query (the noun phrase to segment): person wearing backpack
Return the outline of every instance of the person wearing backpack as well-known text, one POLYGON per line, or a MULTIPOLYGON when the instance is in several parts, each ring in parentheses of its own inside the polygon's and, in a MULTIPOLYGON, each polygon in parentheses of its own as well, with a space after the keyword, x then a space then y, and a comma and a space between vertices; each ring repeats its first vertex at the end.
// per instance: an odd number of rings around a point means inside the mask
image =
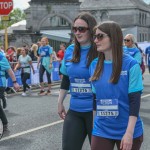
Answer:
MULTIPOLYGON (((141 69, 142 75, 143 75, 145 71, 145 67, 144 63, 143 56, 144 55, 141 49, 140 49, 135 41, 135 38, 133 34, 127 34, 124 39, 124 44, 125 46, 123 47, 124 53, 127 53, 128 54, 135 59, 136 59, 136 60, 139 64, 141 69)), ((143 77, 142 77, 143 79, 145 78, 143 77)))
POLYGON ((135 60, 136 58, 136 60, 141 66, 142 60, 142 56, 140 51, 139 48, 136 47, 135 42, 135 38, 133 34, 127 34, 124 39, 124 45, 126 46, 123 47, 124 53, 126 53, 133 57, 135 60))

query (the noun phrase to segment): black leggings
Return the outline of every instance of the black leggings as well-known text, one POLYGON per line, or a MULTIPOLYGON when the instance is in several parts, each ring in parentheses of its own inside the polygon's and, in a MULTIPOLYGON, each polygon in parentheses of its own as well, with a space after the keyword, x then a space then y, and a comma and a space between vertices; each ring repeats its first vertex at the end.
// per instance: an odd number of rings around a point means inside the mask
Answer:
POLYGON ((67 113, 66 117, 64 121, 63 130, 62 148, 64 150, 81 150, 85 139, 88 134, 89 141, 91 144, 91 139, 93 116, 93 112, 78 112, 71 110, 70 109, 67 113))
MULTIPOLYGON (((0 118, 2 121, 3 125, 7 125, 8 122, 5 114, 2 107, 1 102, 0 105, 0 118)), ((4 95, 5 87, 0 87, 0 99, 2 99, 4 95)))
POLYGON ((23 91, 26 92, 26 88, 30 88, 28 84, 26 83, 27 79, 31 78, 30 77, 30 73, 21 73, 21 78, 23 86, 23 91))
POLYGON ((51 74, 45 69, 43 65, 40 65, 39 74, 39 79, 41 84, 43 81, 43 75, 46 70, 46 72, 48 82, 48 84, 51 84, 51 74))

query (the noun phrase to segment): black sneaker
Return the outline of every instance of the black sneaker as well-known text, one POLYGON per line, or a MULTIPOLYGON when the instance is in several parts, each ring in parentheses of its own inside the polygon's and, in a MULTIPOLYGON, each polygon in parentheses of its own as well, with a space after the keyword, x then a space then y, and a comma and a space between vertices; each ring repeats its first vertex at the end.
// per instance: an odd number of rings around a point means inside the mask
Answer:
POLYGON ((46 95, 50 95, 51 93, 51 91, 49 90, 47 90, 46 95))
POLYGON ((38 94, 41 96, 42 96, 46 94, 45 91, 41 90, 38 94))

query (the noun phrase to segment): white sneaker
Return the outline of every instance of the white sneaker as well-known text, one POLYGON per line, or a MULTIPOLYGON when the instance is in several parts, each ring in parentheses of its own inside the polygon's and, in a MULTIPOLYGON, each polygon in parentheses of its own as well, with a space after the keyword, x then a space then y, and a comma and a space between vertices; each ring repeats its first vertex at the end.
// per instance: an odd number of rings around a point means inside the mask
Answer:
POLYGON ((26 96, 28 95, 24 92, 23 91, 22 96, 26 96))

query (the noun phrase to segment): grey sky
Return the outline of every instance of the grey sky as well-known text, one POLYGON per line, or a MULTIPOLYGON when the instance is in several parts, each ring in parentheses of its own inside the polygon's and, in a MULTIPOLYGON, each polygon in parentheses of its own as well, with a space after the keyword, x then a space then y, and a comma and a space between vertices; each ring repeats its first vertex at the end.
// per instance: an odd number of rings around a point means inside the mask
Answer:
POLYGON ((29 4, 27 2, 31 1, 29 0, 13 0, 14 4, 14 8, 19 8, 23 10, 29 7, 29 4))

